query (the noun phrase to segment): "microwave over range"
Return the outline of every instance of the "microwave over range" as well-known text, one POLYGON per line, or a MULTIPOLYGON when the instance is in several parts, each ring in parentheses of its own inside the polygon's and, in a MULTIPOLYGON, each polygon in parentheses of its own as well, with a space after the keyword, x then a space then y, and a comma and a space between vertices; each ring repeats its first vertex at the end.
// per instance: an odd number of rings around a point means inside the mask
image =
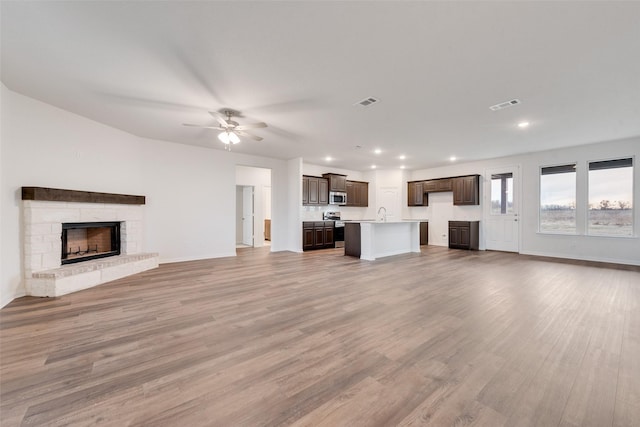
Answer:
POLYGON ((346 205, 347 203, 347 193, 345 192, 329 192, 329 204, 332 205, 346 205))

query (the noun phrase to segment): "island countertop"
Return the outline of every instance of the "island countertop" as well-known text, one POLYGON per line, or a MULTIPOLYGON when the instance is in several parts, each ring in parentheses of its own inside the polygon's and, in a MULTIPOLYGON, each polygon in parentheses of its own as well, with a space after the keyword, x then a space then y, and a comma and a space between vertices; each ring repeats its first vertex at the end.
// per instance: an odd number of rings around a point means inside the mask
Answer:
POLYGON ((346 223, 365 223, 386 224, 407 223, 413 223, 426 222, 423 220, 404 219, 400 220, 391 220, 387 221, 373 220, 342 220, 346 223))

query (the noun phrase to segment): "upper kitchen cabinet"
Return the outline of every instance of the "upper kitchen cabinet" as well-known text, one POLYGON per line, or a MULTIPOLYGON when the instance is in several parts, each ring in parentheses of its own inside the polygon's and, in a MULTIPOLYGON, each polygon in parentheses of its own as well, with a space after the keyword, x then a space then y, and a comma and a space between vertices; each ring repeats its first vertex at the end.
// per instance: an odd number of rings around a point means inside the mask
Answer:
POLYGON ((428 206, 428 196, 424 187, 425 181, 415 181, 413 182, 408 182, 408 206, 428 206))
POLYGON ((441 192, 452 191, 453 189, 453 179, 451 178, 444 178, 442 179, 434 180, 436 184, 436 189, 435 191, 441 192))
POLYGON ((452 177, 420 181, 408 181, 408 206, 428 206, 428 194, 438 192, 448 192, 453 191, 453 205, 480 205, 479 192, 479 175, 468 175, 470 176, 452 177))
POLYGON ((479 190, 479 175, 471 175, 469 176, 464 176, 452 178, 453 184, 453 205, 480 205, 479 190))
POLYGON ((346 181, 347 206, 362 207, 368 207, 368 183, 360 181, 346 181))
POLYGON ((423 190, 425 193, 438 192, 447 192, 453 190, 452 183, 452 178, 443 178, 441 179, 435 179, 431 180, 423 181, 423 190))
POLYGON ((329 184, 329 191, 338 192, 346 192, 347 190, 346 184, 347 180, 346 179, 346 175, 327 173, 329 174, 323 174, 323 178, 327 179, 329 184))
POLYGON ((328 205, 328 193, 329 184, 327 179, 318 177, 308 176, 303 176, 302 180, 303 194, 302 201, 303 205, 328 205))
POLYGON ((419 183, 422 185, 422 190, 424 193, 433 192, 437 192, 437 180, 426 180, 428 181, 423 181, 419 183))

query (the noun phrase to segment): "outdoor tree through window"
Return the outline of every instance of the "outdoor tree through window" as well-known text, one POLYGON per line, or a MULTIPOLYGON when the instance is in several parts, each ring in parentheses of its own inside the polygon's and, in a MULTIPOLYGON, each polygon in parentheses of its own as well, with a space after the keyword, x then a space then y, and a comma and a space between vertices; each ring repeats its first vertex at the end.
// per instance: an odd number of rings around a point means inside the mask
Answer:
POLYGON ((588 222, 588 235, 633 236, 633 158, 627 158, 614 160, 589 162, 589 199, 588 222))
POLYGON ((576 233, 576 163, 566 165, 547 167, 541 168, 540 185, 540 219, 539 230, 542 232, 557 233, 576 233))

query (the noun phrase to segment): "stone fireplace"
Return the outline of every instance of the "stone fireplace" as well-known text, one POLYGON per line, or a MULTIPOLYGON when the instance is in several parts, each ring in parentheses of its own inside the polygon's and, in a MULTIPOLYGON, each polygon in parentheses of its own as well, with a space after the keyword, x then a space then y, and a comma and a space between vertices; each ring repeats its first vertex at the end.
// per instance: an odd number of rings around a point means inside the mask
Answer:
POLYGON ((158 253, 143 253, 142 240, 145 196, 138 196, 33 187, 22 187, 23 206, 24 254, 24 275, 27 294, 34 296, 58 296, 90 287, 153 268, 158 267, 158 253))

